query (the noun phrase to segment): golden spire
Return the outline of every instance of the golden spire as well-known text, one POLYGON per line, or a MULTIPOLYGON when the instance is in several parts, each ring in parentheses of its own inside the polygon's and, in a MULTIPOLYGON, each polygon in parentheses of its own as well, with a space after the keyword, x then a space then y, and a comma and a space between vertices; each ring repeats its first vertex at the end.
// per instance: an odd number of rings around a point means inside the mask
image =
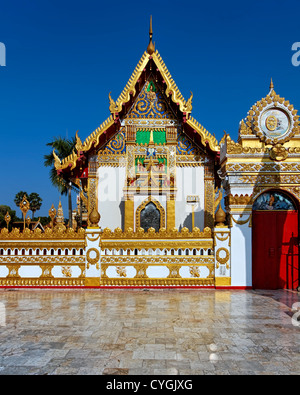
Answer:
POLYGON ((274 89, 274 85, 271 77, 270 87, 269 88, 270 90, 274 89))
POLYGON ((63 210, 61 202, 61 200, 59 200, 59 203, 57 213, 57 223, 62 224, 64 223, 64 219, 63 210))
POLYGON ((150 20, 149 37, 150 37, 149 44, 147 48, 147 53, 151 55, 155 52, 155 46, 152 41, 153 32, 152 27, 152 15, 150 16, 150 20))

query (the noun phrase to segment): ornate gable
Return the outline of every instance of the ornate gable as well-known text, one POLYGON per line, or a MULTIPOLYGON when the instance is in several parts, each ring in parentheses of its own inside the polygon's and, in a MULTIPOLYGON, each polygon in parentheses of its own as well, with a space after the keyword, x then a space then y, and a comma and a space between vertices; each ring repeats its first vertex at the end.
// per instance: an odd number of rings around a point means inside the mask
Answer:
POLYGON ((177 119, 175 114, 168 103, 166 97, 161 91, 158 85, 154 82, 153 78, 150 77, 145 83, 142 89, 127 115, 126 114, 126 119, 132 118, 135 119, 177 119))
POLYGON ((136 139, 136 131, 154 128, 154 139, 159 138, 162 144, 168 141, 177 144, 179 136, 183 136, 196 147, 208 148, 214 157, 218 160, 219 149, 218 140, 191 116, 193 93, 187 101, 185 101, 157 50, 155 52, 151 40, 147 50, 141 58, 129 80, 119 97, 115 101, 109 93, 109 110, 111 114, 102 125, 95 130, 83 143, 76 133, 77 143, 76 150, 68 157, 61 161, 57 158, 55 165, 57 172, 69 174, 75 178, 80 177, 80 169, 87 165, 87 161, 98 152, 120 154, 125 153, 127 143, 143 143, 143 139, 136 139), (165 137, 158 133, 164 128, 165 137))

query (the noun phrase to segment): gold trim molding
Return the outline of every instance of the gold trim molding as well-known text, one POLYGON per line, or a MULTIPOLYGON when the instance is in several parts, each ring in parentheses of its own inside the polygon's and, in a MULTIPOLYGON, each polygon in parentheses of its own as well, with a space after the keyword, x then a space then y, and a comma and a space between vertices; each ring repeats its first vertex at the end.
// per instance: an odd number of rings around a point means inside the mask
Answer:
POLYGON ((176 228, 168 230, 165 228, 160 228, 159 232, 155 232, 154 228, 150 228, 146 233, 143 228, 138 228, 135 233, 132 228, 128 228, 124 233, 121 228, 116 228, 113 232, 110 228, 106 228, 102 231, 101 240, 114 239, 171 239, 175 239, 196 238, 194 239, 203 238, 212 238, 212 230, 208 227, 204 228, 202 233, 199 228, 195 227, 191 233, 188 228, 184 227, 180 231, 176 228))
POLYGON ((72 228, 66 228, 64 225, 59 227, 55 227, 54 229, 48 228, 45 229, 45 232, 42 232, 41 229, 37 228, 33 231, 27 228, 22 232, 17 228, 13 228, 10 233, 7 228, 2 228, 0 234, 0 240, 31 240, 29 239, 37 240, 35 239, 42 240, 53 240, 55 239, 60 240, 85 239, 85 230, 81 227, 77 232, 72 228))

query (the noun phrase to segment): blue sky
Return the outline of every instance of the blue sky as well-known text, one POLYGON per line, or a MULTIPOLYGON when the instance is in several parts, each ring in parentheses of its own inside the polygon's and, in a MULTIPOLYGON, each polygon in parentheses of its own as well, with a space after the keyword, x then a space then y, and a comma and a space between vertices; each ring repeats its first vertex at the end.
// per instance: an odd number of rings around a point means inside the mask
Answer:
MULTIPOLYGON (((43 200, 42 209, 35 215, 47 215, 52 203, 57 207, 59 200, 59 194, 49 181, 49 169, 43 166, 43 156, 50 151, 46 144, 57 136, 73 136, 78 129, 82 141, 109 116, 108 92, 115 99, 119 96, 148 44, 149 17, 153 15, 154 41, 159 52, 181 92, 187 100, 193 91, 193 116, 220 141, 225 129, 236 141, 239 121, 246 116, 250 107, 268 93, 271 76, 274 82, 276 92, 290 101, 296 109, 300 109, 300 67, 293 66, 291 60, 293 53, 291 49, 294 42, 300 42, 300 2, 293 0, 288 2, 263 0, 243 1, 158 1, 144 2, 115 0, 110 2, 90 0, 81 1, 53 0, 11 0, 0 3, 0 41, 6 46, 6 67, 0 67, 0 102, 1 170, 0 204, 9 205, 20 214, 13 201, 15 194, 20 190, 39 193, 43 200)), ((62 204, 67 218, 67 197, 62 197, 62 204)))

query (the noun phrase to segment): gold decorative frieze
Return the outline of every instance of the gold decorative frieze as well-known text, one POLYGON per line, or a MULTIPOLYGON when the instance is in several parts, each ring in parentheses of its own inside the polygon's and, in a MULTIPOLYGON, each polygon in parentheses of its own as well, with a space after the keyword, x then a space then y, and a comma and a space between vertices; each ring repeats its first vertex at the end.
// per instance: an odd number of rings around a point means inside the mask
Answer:
POLYGON ((85 263, 85 256, 63 256, 57 255, 55 256, 1 256, 1 265, 19 264, 23 266, 40 265, 47 265, 47 264, 63 266, 65 265, 72 266, 77 266, 81 265, 85 263))
POLYGON ((61 240, 65 240, 84 239, 85 235, 85 230, 81 227, 77 232, 72 228, 67 228, 63 225, 59 227, 54 227, 54 229, 48 228, 45 229, 45 232, 42 232, 40 228, 37 228, 33 231, 27 228, 22 232, 17 228, 13 228, 10 233, 7 228, 2 228, 0 232, 0 240, 30 240, 30 239, 34 240, 38 239, 39 240, 54 240, 56 239, 61 240))
POLYGON ((159 232, 155 232, 154 228, 150 228, 146 233, 143 228, 139 228, 135 233, 132 228, 128 228, 124 233, 121 228, 116 228, 113 232, 110 228, 105 228, 102 232, 101 239, 148 239, 165 239, 200 238, 212 238, 212 230, 208 227, 204 228, 202 233, 199 228, 195 227, 191 233, 188 228, 184 227, 180 231, 175 228, 168 230, 165 228, 160 228, 159 232))
MULTIPOLYGON (((11 240, 4 241, 0 239, 0 248, 5 250, 9 249, 13 250, 18 249, 20 254, 23 249, 27 252, 30 248, 33 251, 39 250, 40 254, 42 250, 46 249, 48 251, 52 250, 56 251, 60 249, 62 251, 69 250, 69 251, 74 249, 77 251, 85 248, 84 240, 80 241, 69 240, 59 241, 61 240, 51 241, 31 240, 25 242, 21 239, 17 241, 15 240, 11 240)), ((45 255, 48 256, 50 255, 45 255)))
POLYGON ((117 287, 173 287, 203 287, 207 286, 212 287, 216 284, 213 278, 207 278, 203 279, 197 278, 159 278, 155 279, 151 278, 142 278, 138 279, 134 278, 100 278, 100 286, 117 287))
POLYGON ((257 163, 230 163, 226 164, 226 170, 229 172, 240 172, 267 173, 292 172, 300 172, 300 165, 298 162, 278 163, 257 163))
POLYGON ((179 256, 171 255, 164 255, 126 256, 116 256, 112 255, 108 256, 104 255, 101 258, 101 266, 105 265, 110 266, 133 266, 142 264, 147 266, 154 265, 169 265, 192 266, 205 266, 210 267, 210 265, 214 265, 214 256, 206 255, 208 256, 193 256, 177 255, 179 256))
POLYGON ((300 174, 258 174, 256 175, 242 175, 239 179, 241 182, 249 184, 263 185, 267 185, 271 187, 287 184, 294 184, 299 185, 300 181, 300 174))
POLYGON ((251 194, 250 196, 246 194, 244 196, 243 194, 239 195, 235 194, 234 196, 231 194, 225 197, 225 204, 226 206, 235 205, 242 205, 240 206, 252 205, 253 203, 253 198, 251 194))
POLYGON ((199 228, 195 227, 191 233, 188 228, 182 228, 180 232, 175 228, 171 229, 161 228, 156 233, 154 228, 149 228, 146 233, 143 228, 138 228, 135 233, 132 228, 128 228, 124 233, 121 228, 117 228, 113 231, 106 227, 102 232, 100 245, 102 250, 107 249, 111 250, 114 249, 139 249, 137 250, 146 249, 177 249, 181 248, 196 249, 213 249, 213 241, 211 228, 206 227, 202 233, 199 228))
POLYGON ((0 278, 0 286, 7 287, 65 287, 81 287, 85 286, 85 279, 83 278, 25 278, 11 278, 5 277, 7 278, 0 278))

